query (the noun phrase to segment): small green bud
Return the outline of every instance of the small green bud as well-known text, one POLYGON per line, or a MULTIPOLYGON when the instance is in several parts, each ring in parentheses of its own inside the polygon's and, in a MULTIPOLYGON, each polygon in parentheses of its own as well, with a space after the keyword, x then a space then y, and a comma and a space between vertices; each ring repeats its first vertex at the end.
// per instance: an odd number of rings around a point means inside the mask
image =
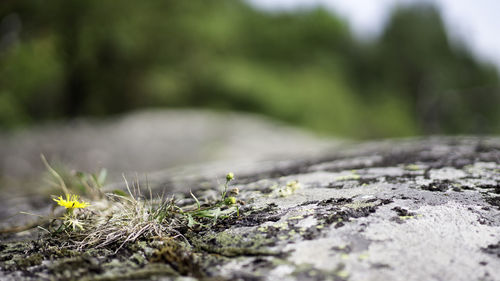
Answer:
POLYGON ((226 180, 228 181, 232 181, 230 180, 234 179, 234 174, 231 172, 226 175, 226 180))
POLYGON ((231 205, 235 204, 237 200, 236 199, 235 197, 227 197, 224 201, 225 204, 227 205, 231 205))

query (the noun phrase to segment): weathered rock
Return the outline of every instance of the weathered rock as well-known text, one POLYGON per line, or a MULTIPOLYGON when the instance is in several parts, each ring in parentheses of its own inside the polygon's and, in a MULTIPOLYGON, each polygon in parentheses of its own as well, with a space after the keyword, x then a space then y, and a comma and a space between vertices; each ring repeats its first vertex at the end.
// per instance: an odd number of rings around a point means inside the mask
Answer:
POLYGON ((121 174, 129 172, 136 173, 150 172, 180 166, 219 161, 229 163, 254 162, 258 160, 277 160, 301 157, 311 153, 316 154, 327 148, 331 148, 336 142, 331 139, 320 139, 303 131, 257 115, 229 112, 219 112, 204 110, 157 110, 155 111, 141 111, 105 120, 79 119, 65 122, 53 123, 18 131, 13 134, 0 134, 0 174, 2 178, 23 179, 35 176, 46 170, 40 159, 40 153, 44 154, 53 165, 84 171, 96 171, 100 168, 106 168, 113 179, 121 178, 121 174))
POLYGON ((0 246, 1 277, 5 279, 124 278, 158 278, 162 276, 169 280, 182 280, 186 275, 196 279, 225 280, 500 280, 500 138, 435 138, 363 143, 344 147, 326 156, 300 160, 258 163, 251 167, 201 167, 156 174, 149 179, 150 186, 156 191, 166 190, 177 194, 187 202, 190 188, 199 198, 215 196, 216 176, 221 179, 228 170, 234 171, 240 199, 247 203, 240 211, 240 216, 219 221, 213 227, 183 233, 189 244, 164 245, 155 250, 153 245, 131 246, 114 256, 103 249, 93 255, 60 255, 43 248, 44 240, 36 240, 16 251, 13 243, 5 243, 0 246), (67 266, 80 265, 81 272, 56 270, 58 263, 67 266), (26 253, 37 256, 20 262, 18 256, 26 253), (136 276, 124 268, 133 268, 136 276))

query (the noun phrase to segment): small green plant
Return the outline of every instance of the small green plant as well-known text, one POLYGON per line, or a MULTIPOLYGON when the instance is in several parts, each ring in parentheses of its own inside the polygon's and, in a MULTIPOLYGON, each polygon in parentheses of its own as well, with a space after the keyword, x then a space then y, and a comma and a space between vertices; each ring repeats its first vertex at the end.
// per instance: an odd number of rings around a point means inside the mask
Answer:
POLYGON ((50 173, 54 176, 65 195, 52 199, 60 206, 65 207, 65 212, 62 216, 52 218, 52 223, 47 231, 65 240, 66 245, 81 249, 92 247, 114 247, 117 251, 129 242, 133 242, 139 239, 183 237, 179 230, 186 227, 191 229, 204 228, 216 224, 219 219, 225 219, 235 215, 239 217, 239 205, 244 203, 236 198, 239 192, 237 188, 229 189, 229 184, 234 178, 234 174, 229 172, 226 176, 226 181, 220 194, 220 198, 214 202, 202 204, 194 194, 190 193, 195 202, 194 206, 178 206, 174 197, 167 197, 161 196, 154 198, 148 184, 149 194, 148 200, 142 196, 138 179, 131 186, 124 176, 124 181, 128 193, 121 192, 105 193, 101 191, 104 184, 105 173, 102 172, 98 175, 83 173, 76 173, 80 183, 67 186, 62 178, 47 162, 42 155, 42 160, 46 165, 50 173), (78 189, 83 193, 93 198, 92 204, 82 200, 79 196, 73 193, 73 189, 78 189), (82 186, 86 191, 81 190, 82 186))
POLYGON ((197 208, 189 210, 183 211, 181 209, 181 214, 185 215, 188 221, 188 227, 192 227, 196 225, 207 227, 207 225, 201 223, 199 219, 207 218, 212 220, 214 225, 218 219, 224 219, 229 217, 235 214, 239 217, 239 206, 242 202, 237 200, 235 196, 239 195, 239 190, 236 188, 232 189, 228 192, 230 182, 234 179, 234 174, 229 172, 226 176, 226 181, 223 188, 221 192, 221 197, 218 201, 213 204, 203 207, 201 205, 199 201, 196 197, 192 192, 190 193, 193 198, 196 202, 197 208))

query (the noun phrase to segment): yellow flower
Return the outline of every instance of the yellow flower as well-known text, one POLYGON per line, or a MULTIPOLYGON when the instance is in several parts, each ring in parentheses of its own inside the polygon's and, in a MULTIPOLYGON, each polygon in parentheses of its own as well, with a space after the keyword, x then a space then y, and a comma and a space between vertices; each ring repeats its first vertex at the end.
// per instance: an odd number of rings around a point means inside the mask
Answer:
POLYGON ((61 196, 60 196, 56 199, 52 199, 58 203, 58 205, 65 207, 67 209, 81 208, 85 208, 91 204, 88 203, 83 201, 81 202, 78 201, 78 195, 74 195, 66 194, 66 199, 62 199, 64 198, 61 196))

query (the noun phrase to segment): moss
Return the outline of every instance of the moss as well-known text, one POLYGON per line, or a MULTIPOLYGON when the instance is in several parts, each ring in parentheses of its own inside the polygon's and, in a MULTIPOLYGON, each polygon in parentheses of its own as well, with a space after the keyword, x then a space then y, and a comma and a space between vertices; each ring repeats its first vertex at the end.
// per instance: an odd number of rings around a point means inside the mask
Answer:
POLYGON ((39 265, 41 264, 43 260, 43 256, 40 254, 33 254, 28 257, 20 257, 14 261, 19 268, 21 268, 25 269, 32 266, 39 265))
POLYGON ((229 257, 232 257, 246 255, 275 255, 277 254, 271 251, 266 247, 274 241, 258 233, 252 233, 244 237, 241 235, 224 232, 217 233, 211 232, 199 237, 195 237, 191 238, 193 246, 199 250, 217 254, 229 257))
POLYGON ((189 246, 184 243, 180 242, 171 239, 165 240, 165 242, 163 247, 154 252, 152 258, 149 260, 154 263, 165 263, 171 266, 178 274, 185 275, 193 275, 201 278, 203 274, 200 267, 195 260, 194 254, 192 250, 189 246))
POLYGON ((63 280, 105 280, 146 279, 156 275, 169 276, 180 274, 168 264, 152 265, 147 258, 152 255, 156 243, 144 241, 132 244, 116 254, 112 250, 102 249, 89 249, 79 252, 69 249, 60 247, 61 241, 46 236, 47 239, 24 242, 12 242, 0 244, 0 267, 5 272, 13 272, 16 276, 39 279, 49 273, 52 279, 63 280), (29 269, 34 266, 38 266, 36 272, 29 269), (50 260, 50 263, 43 263, 44 260, 50 260))
POLYGON ((146 263, 147 262, 146 258, 142 252, 138 252, 136 253, 135 253, 130 257, 131 261, 132 261, 137 264, 142 265, 146 263))
POLYGON ((149 264, 142 268, 135 269, 122 272, 109 272, 100 276, 87 277, 80 279, 85 281, 89 280, 100 281, 137 280, 153 279, 152 277, 159 276, 157 277, 174 276, 178 276, 178 273, 174 270, 168 265, 164 264, 156 264, 152 263, 154 264, 149 264))
POLYGON ((7 271, 24 270, 29 267, 33 266, 40 265, 43 259, 42 255, 38 253, 33 253, 27 257, 27 253, 30 253, 32 250, 32 246, 30 242, 8 242, 0 245, 1 249, 0 258, 0 268, 7 270, 7 271))
POLYGON ((48 265, 48 271, 50 274, 58 279, 78 279, 90 275, 98 274, 103 272, 103 267, 96 258, 83 254, 83 255, 74 257, 66 258, 62 258, 48 265))

